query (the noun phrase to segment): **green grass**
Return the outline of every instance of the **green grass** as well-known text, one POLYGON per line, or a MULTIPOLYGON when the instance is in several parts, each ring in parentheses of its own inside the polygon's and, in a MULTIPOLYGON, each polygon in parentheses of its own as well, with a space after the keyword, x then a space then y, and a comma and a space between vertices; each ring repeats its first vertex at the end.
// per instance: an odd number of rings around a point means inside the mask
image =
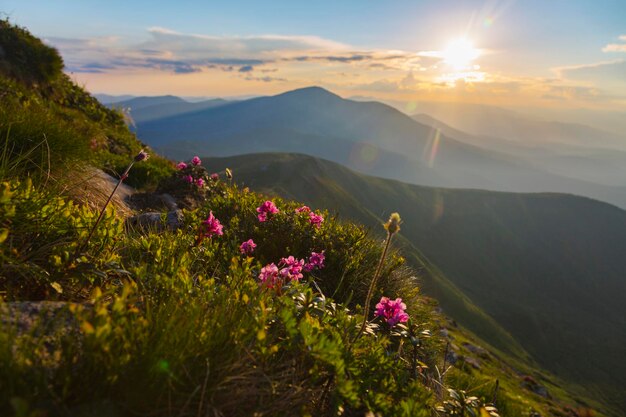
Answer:
POLYGON ((542 367, 556 374, 581 396, 595 398, 607 412, 618 415, 623 400, 626 335, 624 331, 626 312, 619 296, 626 290, 623 279, 624 259, 620 251, 626 244, 626 212, 610 205, 585 198, 554 194, 521 194, 422 187, 358 174, 331 162, 295 154, 259 154, 207 160, 207 164, 217 171, 228 165, 236 171, 238 181, 256 190, 300 200, 315 207, 325 207, 340 215, 374 227, 393 211, 401 212, 405 222, 400 238, 411 264, 422 272, 422 285, 426 291, 436 297, 444 309, 464 326, 505 353, 526 361, 529 353, 542 367))

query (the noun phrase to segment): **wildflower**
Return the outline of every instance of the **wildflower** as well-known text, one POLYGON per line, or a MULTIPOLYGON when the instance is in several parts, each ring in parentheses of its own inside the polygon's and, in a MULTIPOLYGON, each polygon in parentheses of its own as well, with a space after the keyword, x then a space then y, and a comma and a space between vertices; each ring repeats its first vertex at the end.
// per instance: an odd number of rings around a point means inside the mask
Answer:
POLYGON ((187 175, 182 177, 184 181, 188 182, 188 183, 192 184, 194 181, 193 177, 191 175, 187 175))
POLYGON ((267 219, 267 215, 270 214, 275 214, 279 212, 278 208, 277 208, 273 202, 268 200, 264 202, 261 206, 260 206, 255 210, 259 213, 258 216, 258 220, 261 222, 265 222, 267 219))
POLYGON ((219 180, 219 175, 216 173, 214 173, 210 175, 210 179, 215 182, 219 180))
POLYGON ((201 160, 198 156, 194 156, 191 161, 194 166, 198 166, 201 165, 201 160))
POLYGON ((216 235, 223 235, 223 227, 217 218, 215 218, 211 210, 208 219, 202 222, 206 226, 206 230, 204 232, 204 236, 209 237, 216 235))
POLYGON ((386 297, 382 297, 380 301, 376 306, 376 316, 382 317, 390 326, 394 326, 398 323, 403 323, 409 321, 409 315, 405 311, 406 307, 401 298, 396 298, 396 300, 391 300, 386 297))
POLYGON ((319 228, 324 220, 324 217, 313 212, 310 212, 309 215, 309 222, 316 227, 319 228))
POLYGON ((139 162, 147 160, 149 157, 149 156, 143 149, 134 157, 134 161, 137 162, 139 162))
POLYGON ((240 245, 239 249, 242 254, 249 254, 253 252, 257 246, 252 239, 248 239, 250 240, 245 241, 240 245))
POLYGON ((267 287, 272 288, 276 285, 279 280, 279 271, 277 266, 273 263, 271 263, 262 268, 260 273, 258 277, 262 284, 266 285, 267 287))
POLYGON ((300 213, 308 213, 312 210, 307 206, 303 206, 296 209, 295 208, 295 212, 299 214, 300 213))
POLYGON ((309 262, 319 268, 323 268, 324 266, 324 262, 325 258, 324 251, 320 252, 321 253, 312 252, 310 258, 309 257, 309 262))
POLYGON ((183 169, 187 168, 187 164, 184 162, 179 162, 176 166, 177 169, 180 170, 185 170, 183 169))
POLYGON ((310 272, 316 269, 322 269, 324 266, 324 262, 325 258, 324 251, 320 253, 312 252, 307 263, 304 265, 303 270, 306 272, 310 272))
POLYGON ((289 258, 282 258, 279 264, 283 267, 279 271, 282 277, 289 281, 294 280, 298 280, 303 277, 302 272, 304 264, 304 260, 300 259, 300 261, 292 256, 287 257, 289 258))
POLYGON ((196 185, 200 188, 204 187, 205 183, 203 179, 202 178, 198 178, 196 181, 196 185))

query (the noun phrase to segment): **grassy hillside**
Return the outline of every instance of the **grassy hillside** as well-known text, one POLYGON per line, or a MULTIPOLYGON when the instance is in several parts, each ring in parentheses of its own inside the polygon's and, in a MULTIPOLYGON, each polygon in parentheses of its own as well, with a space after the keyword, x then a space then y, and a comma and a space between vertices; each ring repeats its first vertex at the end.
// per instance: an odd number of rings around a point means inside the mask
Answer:
MULTIPOLYGON (((626 289, 623 272, 626 268, 622 250, 626 245, 626 212, 610 205, 579 197, 555 194, 519 194, 428 188, 360 175, 331 162, 294 154, 263 154, 211 160, 210 164, 218 170, 225 166, 234 167, 242 183, 254 189, 294 198, 315 206, 327 207, 343 215, 374 226, 392 210, 401 210, 405 220, 402 235, 451 281, 471 302, 489 314, 547 369, 594 392, 617 410, 622 406, 626 367, 626 313, 621 296, 626 289)), ((502 336, 484 321, 468 315, 448 285, 434 281, 425 283, 447 309, 466 326, 497 345, 502 336)), ((416 265, 422 265, 423 259, 417 258, 416 265)))
MULTIPOLYGON (((79 167, 91 164, 102 168, 113 174, 123 172, 131 156, 144 146, 127 128, 122 114, 104 107, 62 72, 63 62, 56 50, 44 44, 25 29, 13 26, 6 20, 0 20, 0 43, 4 56, 0 63, 0 141, 4 143, 3 165, 0 169, 7 170, 17 169, 12 164, 21 158, 28 160, 21 167, 29 169, 31 175, 44 175, 51 179, 58 178, 79 167)), ((157 156, 144 165, 136 167, 137 171, 129 183, 135 186, 153 187, 172 171, 172 163, 157 156)))

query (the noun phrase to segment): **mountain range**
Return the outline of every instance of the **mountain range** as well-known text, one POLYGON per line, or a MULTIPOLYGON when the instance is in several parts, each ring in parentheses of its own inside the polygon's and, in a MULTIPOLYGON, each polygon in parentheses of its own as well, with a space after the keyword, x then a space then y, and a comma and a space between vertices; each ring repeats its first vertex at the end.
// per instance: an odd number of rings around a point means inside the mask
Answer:
MULTIPOLYGON (((166 104, 161 97, 154 104, 131 110, 130 115, 135 121, 137 134, 145 142, 171 158, 185 159, 195 154, 222 156, 259 152, 300 152, 338 162, 362 173, 424 185, 444 187, 477 188, 501 191, 532 192, 555 191, 583 195, 626 207, 626 191, 617 178, 612 185, 593 182, 593 175, 587 178, 567 176, 568 170, 555 168, 552 172, 540 164, 513 154, 505 148, 493 149, 452 136, 452 132, 422 123, 391 107, 377 102, 360 102, 344 99, 319 87, 310 87, 270 97, 262 97, 234 102, 217 102, 213 100, 199 103, 186 103, 171 96, 166 104)), ((576 166, 575 159, 569 166, 576 166)))

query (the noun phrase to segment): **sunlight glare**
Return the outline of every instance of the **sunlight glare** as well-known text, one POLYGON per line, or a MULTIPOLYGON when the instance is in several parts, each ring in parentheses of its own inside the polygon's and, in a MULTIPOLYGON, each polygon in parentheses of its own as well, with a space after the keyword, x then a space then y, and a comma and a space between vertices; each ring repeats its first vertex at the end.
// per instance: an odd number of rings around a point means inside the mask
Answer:
POLYGON ((480 51, 474 48, 473 44, 468 40, 464 38, 460 38, 450 42, 447 47, 443 52, 444 62, 456 70, 462 70, 468 68, 475 59, 479 57, 480 51))

